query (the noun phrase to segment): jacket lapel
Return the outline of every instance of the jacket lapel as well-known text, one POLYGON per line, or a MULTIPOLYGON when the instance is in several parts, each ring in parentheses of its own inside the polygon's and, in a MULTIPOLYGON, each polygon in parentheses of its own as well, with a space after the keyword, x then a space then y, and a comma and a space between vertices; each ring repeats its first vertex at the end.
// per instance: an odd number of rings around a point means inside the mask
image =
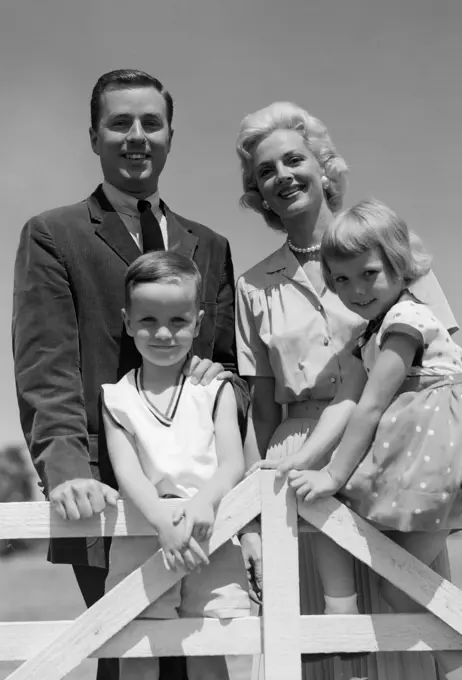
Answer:
POLYGON ((167 220, 168 242, 169 250, 175 251, 192 259, 198 243, 198 237, 186 228, 181 222, 181 218, 175 214, 162 202, 162 207, 167 220))
POLYGON ((115 252, 128 264, 134 261, 141 253, 138 247, 117 213, 106 197, 100 184, 88 200, 90 214, 92 222, 96 223, 96 234, 105 241, 110 248, 115 252))

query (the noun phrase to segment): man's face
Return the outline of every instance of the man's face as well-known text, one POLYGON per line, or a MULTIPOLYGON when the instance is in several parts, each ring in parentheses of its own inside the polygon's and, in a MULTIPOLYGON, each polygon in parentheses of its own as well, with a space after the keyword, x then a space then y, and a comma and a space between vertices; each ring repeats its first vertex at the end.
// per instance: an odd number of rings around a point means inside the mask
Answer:
POLYGON ((101 96, 99 125, 97 130, 90 129, 90 138, 93 151, 99 156, 105 180, 117 188, 138 198, 144 198, 154 193, 158 187, 158 180, 166 161, 170 149, 172 133, 167 120, 166 103, 161 93, 153 87, 139 87, 135 88, 113 89, 105 90, 101 96))

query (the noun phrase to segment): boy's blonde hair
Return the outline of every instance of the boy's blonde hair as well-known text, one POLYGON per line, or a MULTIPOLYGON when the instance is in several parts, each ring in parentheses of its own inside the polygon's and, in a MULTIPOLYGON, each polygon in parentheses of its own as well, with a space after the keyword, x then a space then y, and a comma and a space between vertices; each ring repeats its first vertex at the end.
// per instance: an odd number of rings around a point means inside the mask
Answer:
POLYGON ((375 199, 362 201, 339 214, 325 232, 322 240, 320 257, 323 274, 327 287, 335 293, 335 286, 330 273, 329 261, 347 259, 363 254, 369 250, 376 249, 380 253, 382 260, 391 273, 398 278, 402 278, 405 284, 409 284, 426 274, 430 268, 431 259, 418 236, 408 229, 406 222, 397 215, 391 208, 375 199))

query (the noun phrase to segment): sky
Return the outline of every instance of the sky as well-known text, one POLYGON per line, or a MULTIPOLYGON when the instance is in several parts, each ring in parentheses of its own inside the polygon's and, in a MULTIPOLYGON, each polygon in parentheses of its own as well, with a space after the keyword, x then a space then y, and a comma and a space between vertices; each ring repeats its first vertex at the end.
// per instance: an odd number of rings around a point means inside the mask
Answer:
POLYGON ((4 322, 0 331, 0 445, 22 443, 14 384, 10 334, 14 259, 21 228, 28 218, 50 208, 77 202, 89 195, 101 179, 98 158, 91 152, 88 135, 90 93, 99 75, 115 68, 141 68, 161 79, 175 99, 174 138, 172 150, 160 183, 162 197, 174 211, 204 223, 230 239, 237 276, 279 246, 283 237, 267 229, 259 216, 239 207, 240 177, 234 143, 242 116, 277 100, 292 100, 322 120, 351 170, 346 206, 371 195, 390 204, 421 236, 434 258, 434 269, 458 319, 462 322, 462 299, 459 292, 460 253, 462 244, 460 215, 462 90, 460 75, 462 60, 462 2, 456 0, 182 0, 80 0, 76 2, 57 0, 2 0, 0 11, 1 107, 2 246, 0 250, 0 308, 4 322))

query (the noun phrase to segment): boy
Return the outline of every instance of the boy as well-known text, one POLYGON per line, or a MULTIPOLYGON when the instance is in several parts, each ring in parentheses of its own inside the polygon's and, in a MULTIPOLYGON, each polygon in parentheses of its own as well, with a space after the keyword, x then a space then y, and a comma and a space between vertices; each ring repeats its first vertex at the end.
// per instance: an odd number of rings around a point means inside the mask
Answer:
MULTIPOLYGON (((239 482, 244 473, 244 462, 234 393, 230 383, 214 380, 208 386, 194 385, 183 374, 183 366, 199 329, 203 314, 200 310, 201 276, 193 260, 172 251, 158 251, 143 255, 129 267, 126 277, 126 307, 123 313, 127 333, 132 337, 142 357, 142 367, 131 371, 115 385, 103 385, 103 414, 110 459, 123 496, 131 501, 157 530, 157 537, 133 537, 114 540, 112 544, 107 589, 113 587, 161 547, 166 568, 187 567, 190 573, 143 612, 142 618, 214 617, 231 618, 250 614, 246 574, 239 543, 235 540, 225 544, 208 559, 199 544, 210 537, 217 507, 223 496, 239 482), (182 510, 172 513, 159 501, 163 496, 188 499, 182 510)), ((195 657, 188 659, 188 680, 228 678, 225 660, 221 657, 195 657)), ((158 679, 158 659, 121 659, 120 680, 158 679)))

